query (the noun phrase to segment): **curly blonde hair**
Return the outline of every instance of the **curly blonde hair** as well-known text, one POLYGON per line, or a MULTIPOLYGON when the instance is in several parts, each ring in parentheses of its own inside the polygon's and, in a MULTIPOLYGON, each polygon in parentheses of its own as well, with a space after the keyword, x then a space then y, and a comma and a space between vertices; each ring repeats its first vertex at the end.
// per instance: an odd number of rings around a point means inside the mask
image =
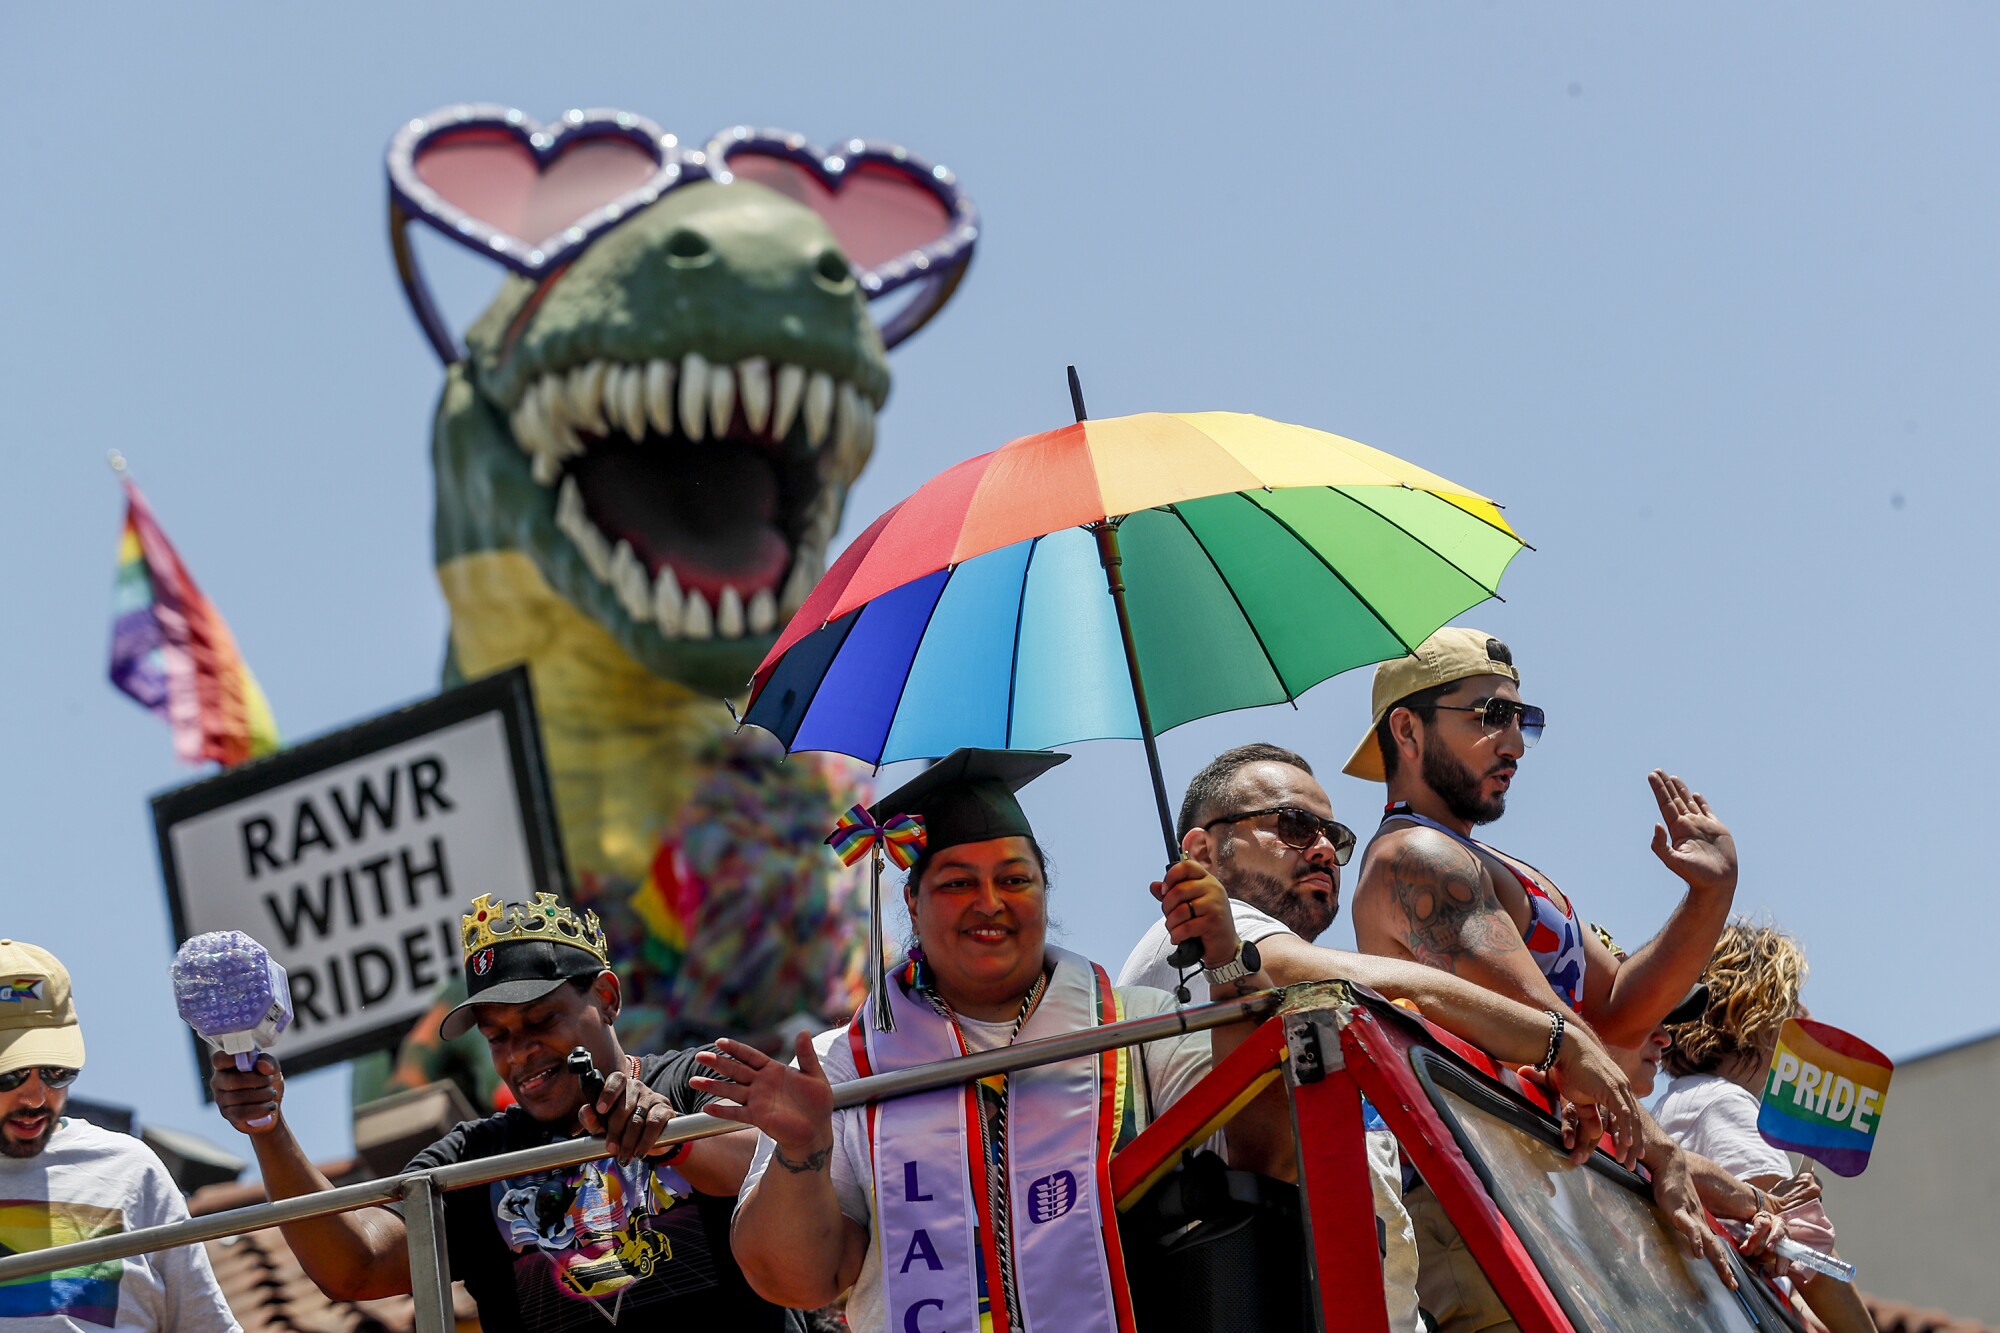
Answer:
POLYGON ((1672 1044, 1664 1056, 1669 1072, 1677 1076, 1715 1072, 1722 1065, 1747 1058, 1761 1063, 1769 1058, 1783 1023, 1797 1013, 1809 966, 1797 942, 1774 927, 1739 921, 1727 925, 1703 974, 1709 992, 1706 1008, 1699 1019, 1669 1027, 1672 1044))

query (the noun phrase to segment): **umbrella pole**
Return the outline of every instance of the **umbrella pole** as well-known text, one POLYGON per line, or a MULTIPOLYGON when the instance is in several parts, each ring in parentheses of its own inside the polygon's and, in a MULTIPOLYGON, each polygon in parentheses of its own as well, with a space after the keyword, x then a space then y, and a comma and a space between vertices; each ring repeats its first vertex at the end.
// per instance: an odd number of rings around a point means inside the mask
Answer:
POLYGON ((1100 562, 1106 574, 1108 588, 1115 608, 1142 738, 1148 763, 1169 866, 1176 863, 1184 856, 1175 835, 1174 820, 1170 809, 1125 594, 1116 519, 1088 525, 1096 540, 1100 562))
MULTIPOLYGON (((1115 609, 1163 837, 1168 869, 1186 857, 1175 835, 1175 823, 1170 809, 1126 599, 1118 537, 1119 518, 1110 518, 1087 526, 1093 535, 1115 609)), ((1196 938, 1178 944, 1168 960, 1177 969, 1188 969, 1202 962, 1202 946, 1196 938)), ((1067 367, 1068 384, 1076 420, 1081 423, 1087 419, 1080 381, 1074 364, 1067 367)), ((1184 982, 1175 992, 1182 1003, 1187 1003, 1188 993, 1184 982)))
MULTIPOLYGON (((1118 538, 1118 518, 1111 518, 1087 526, 1095 537, 1100 561, 1114 605, 1152 783, 1169 867, 1184 858, 1174 831, 1174 821, 1170 810, 1126 600, 1118 538)), ((1085 423, 1087 416, 1076 366, 1067 365, 1067 380, 1076 422, 1085 423)))

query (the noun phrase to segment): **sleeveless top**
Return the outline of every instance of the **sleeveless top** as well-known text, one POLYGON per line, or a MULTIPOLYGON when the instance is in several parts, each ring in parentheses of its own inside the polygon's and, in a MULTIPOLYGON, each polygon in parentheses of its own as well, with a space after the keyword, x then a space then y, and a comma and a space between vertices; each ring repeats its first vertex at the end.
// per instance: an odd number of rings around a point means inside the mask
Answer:
POLYGON ((1530 918, 1522 939, 1551 988, 1574 1011, 1581 1013, 1585 964, 1583 933, 1570 902, 1561 907, 1529 875, 1522 872, 1505 855, 1439 822, 1413 811, 1407 802, 1394 802, 1386 807, 1382 823, 1398 818, 1445 834, 1470 848, 1491 854, 1519 881, 1527 896, 1530 918))

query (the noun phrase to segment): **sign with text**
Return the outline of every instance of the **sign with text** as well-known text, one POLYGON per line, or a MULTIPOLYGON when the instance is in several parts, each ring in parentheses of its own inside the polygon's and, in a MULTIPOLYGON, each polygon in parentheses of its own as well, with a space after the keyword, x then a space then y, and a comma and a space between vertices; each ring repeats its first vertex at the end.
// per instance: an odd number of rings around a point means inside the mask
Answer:
POLYGON ((153 798, 155 825, 177 944, 204 932, 232 929, 254 936, 287 969, 295 1019, 273 1049, 293 1073, 394 1044, 430 1003, 436 986, 460 967, 459 922, 467 904, 481 893, 519 902, 541 889, 569 898, 527 673, 516 668, 153 798))
POLYGON ((1893 1072, 1893 1062, 1874 1047, 1843 1030, 1809 1019, 1791 1018, 1783 1024, 1760 1106, 1758 1129, 1767 1142, 1783 1150, 1802 1153, 1842 1176, 1854 1177, 1866 1169, 1893 1072))

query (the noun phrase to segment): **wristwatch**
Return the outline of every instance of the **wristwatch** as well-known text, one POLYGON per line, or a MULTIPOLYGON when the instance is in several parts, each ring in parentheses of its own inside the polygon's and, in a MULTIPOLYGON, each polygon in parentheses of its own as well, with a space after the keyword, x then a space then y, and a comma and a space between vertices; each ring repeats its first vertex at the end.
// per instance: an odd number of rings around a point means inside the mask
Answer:
POLYGON ((1204 969, 1204 977, 1211 986, 1232 983, 1261 970, 1261 957, 1254 942, 1242 941, 1236 957, 1219 967, 1204 969))

